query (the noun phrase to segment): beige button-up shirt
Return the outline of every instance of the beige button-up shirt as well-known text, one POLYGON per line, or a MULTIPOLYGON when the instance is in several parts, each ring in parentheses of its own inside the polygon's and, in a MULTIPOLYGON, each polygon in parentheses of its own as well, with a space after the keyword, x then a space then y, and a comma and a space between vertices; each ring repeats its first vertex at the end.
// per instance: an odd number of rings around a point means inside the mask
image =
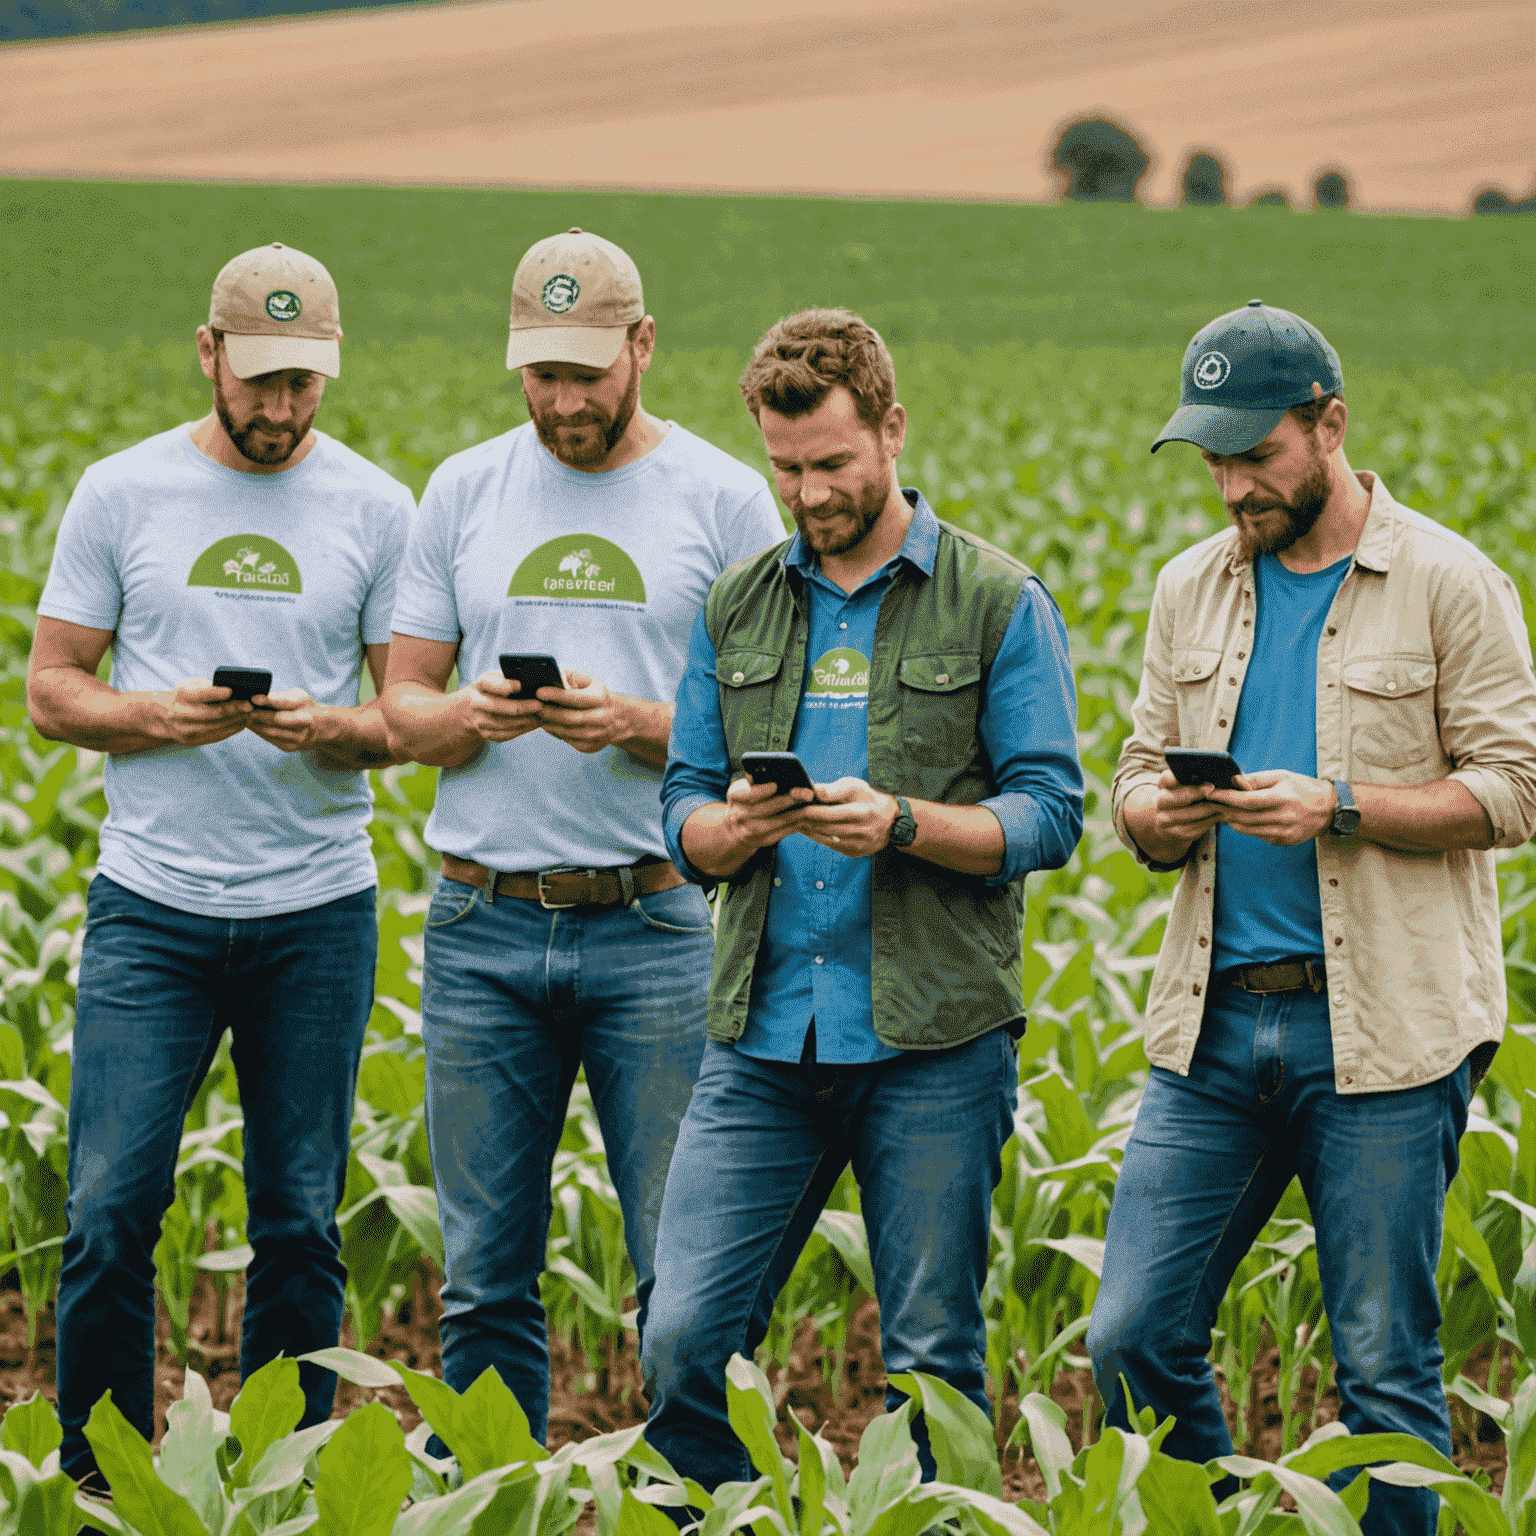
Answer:
MULTIPOLYGON (((1372 500, 1352 564, 1325 619, 1317 657, 1317 761, 1319 777, 1360 784, 1417 785, 1453 776, 1464 784, 1488 814, 1496 848, 1516 848, 1536 832, 1536 686, 1530 641, 1513 581, 1467 540, 1393 500, 1376 475, 1359 475, 1372 500)), ((1507 1016, 1499 899, 1492 851, 1402 852, 1369 841, 1323 834, 1316 845, 1336 1085, 1341 1094, 1409 1088, 1451 1073, 1477 1044, 1502 1039, 1507 1016)), ((1236 530, 1228 528, 1170 560, 1159 575, 1150 613, 1141 683, 1113 785, 1114 819, 1121 840, 1145 862, 1124 821, 1126 796, 1164 772, 1163 747, 1228 748, 1258 621, 1252 565, 1238 556, 1236 530)), ((1210 975, 1217 840, 1213 829, 1194 845, 1182 870, 1149 993, 1144 1040, 1151 1063, 1186 1075, 1198 1038, 1210 975)), ((1262 710, 1262 696, 1243 705, 1262 710)))

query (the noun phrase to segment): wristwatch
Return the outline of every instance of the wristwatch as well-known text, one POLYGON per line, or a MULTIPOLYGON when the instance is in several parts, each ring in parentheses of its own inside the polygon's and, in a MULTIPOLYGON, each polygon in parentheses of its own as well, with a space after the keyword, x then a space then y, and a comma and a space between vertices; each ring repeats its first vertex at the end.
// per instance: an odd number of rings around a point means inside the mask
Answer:
POLYGON ((1348 783, 1336 778, 1333 782, 1337 802, 1330 825, 1330 830, 1334 836, 1345 837, 1353 836, 1358 830, 1361 820, 1361 814, 1348 783))
POLYGON ((888 845, 900 848, 910 847, 917 834, 917 825, 909 803, 905 797, 896 793, 893 797, 897 803, 897 816, 889 832, 888 845))

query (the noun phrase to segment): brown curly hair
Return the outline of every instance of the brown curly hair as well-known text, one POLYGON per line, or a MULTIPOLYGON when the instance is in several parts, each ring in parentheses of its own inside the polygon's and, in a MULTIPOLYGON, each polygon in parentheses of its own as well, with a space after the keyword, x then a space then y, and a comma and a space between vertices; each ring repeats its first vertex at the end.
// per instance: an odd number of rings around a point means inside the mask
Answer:
POLYGON ((880 335, 854 312, 838 308, 814 308, 798 312, 779 321, 761 338, 739 383, 743 398, 755 419, 762 407, 792 418, 816 409, 836 385, 848 389, 862 423, 877 432, 896 397, 895 365, 880 335))

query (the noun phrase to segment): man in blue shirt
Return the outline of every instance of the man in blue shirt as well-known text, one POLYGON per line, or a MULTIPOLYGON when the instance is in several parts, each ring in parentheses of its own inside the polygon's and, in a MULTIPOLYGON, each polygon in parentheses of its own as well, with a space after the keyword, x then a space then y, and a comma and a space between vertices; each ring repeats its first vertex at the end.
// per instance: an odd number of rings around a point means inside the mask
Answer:
POLYGON ((1075 749, 1075 696, 1064 624, 1045 587, 1019 562, 937 519, 918 492, 901 490, 894 469, 906 435, 890 357, 877 333, 848 311, 809 310, 780 322, 760 342, 741 384, 798 535, 724 573, 694 628, 663 785, 664 831, 675 863, 699 884, 722 886, 707 1048, 667 1181, 657 1245, 657 1278, 642 1358, 653 1408, 647 1435, 679 1471, 710 1487, 748 1472, 727 1417, 723 1373, 733 1351, 751 1354, 832 1186, 850 1161, 861 1188, 888 1371, 927 1370, 986 1408, 982 1309, 991 1198, 1016 1105, 1020 919, 1024 875, 1064 864, 1081 834, 1083 783, 1075 749), (799 755, 817 788, 789 792, 742 777, 742 753, 787 748, 799 755))

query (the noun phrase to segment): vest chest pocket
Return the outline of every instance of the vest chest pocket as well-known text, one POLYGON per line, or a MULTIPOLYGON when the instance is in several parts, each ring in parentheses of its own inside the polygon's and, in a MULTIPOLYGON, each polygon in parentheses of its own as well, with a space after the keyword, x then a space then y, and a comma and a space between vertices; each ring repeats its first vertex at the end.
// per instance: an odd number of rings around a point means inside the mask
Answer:
POLYGON ((975 755, 980 692, 981 665, 978 652, 950 652, 903 656, 899 667, 902 754, 914 762, 932 765, 963 765, 975 755))
POLYGON ((1344 662, 1343 675, 1349 712, 1346 727, 1349 758, 1385 770, 1406 770, 1421 765, 1440 752, 1435 702, 1436 665, 1432 657, 1391 655, 1356 657, 1344 662))
POLYGON ((716 667, 722 722, 733 772, 743 752, 760 751, 767 749, 771 727, 774 684, 782 668, 783 658, 780 654, 738 649, 718 652, 716 667))
POLYGON ((1184 746, 1203 747, 1207 735, 1210 700, 1216 686, 1215 678, 1224 653, 1217 648, 1179 647, 1173 651, 1172 677, 1177 698, 1179 741, 1184 746))

